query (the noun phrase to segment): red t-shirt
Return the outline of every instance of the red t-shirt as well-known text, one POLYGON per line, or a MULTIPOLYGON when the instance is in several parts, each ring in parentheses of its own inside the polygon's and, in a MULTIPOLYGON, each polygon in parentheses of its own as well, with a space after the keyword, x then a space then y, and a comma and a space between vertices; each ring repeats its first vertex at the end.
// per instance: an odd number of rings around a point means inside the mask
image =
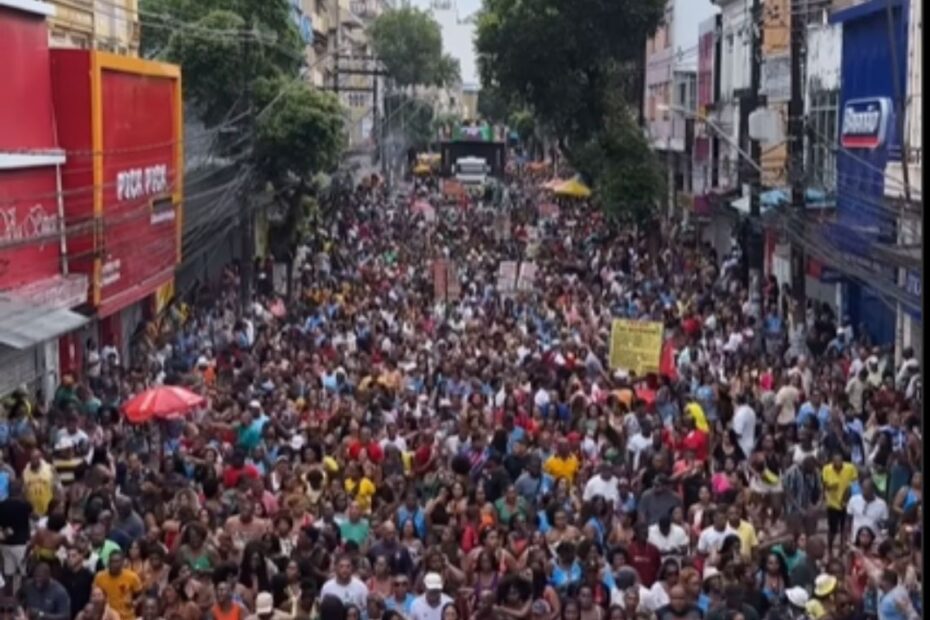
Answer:
POLYGON ((640 543, 634 540, 628 545, 628 550, 630 565, 638 574, 642 583, 646 587, 650 587, 655 583, 661 564, 661 555, 657 547, 649 543, 640 543))
POLYGON ((245 465, 244 467, 238 469, 230 467, 225 470, 223 474, 223 484, 228 488, 235 488, 239 483, 240 479, 244 476, 253 479, 259 479, 260 475, 257 469, 253 466, 249 465, 245 465))
POLYGON ((383 460, 383 452, 381 448, 376 442, 372 441, 365 445, 358 441, 354 441, 349 447, 348 451, 349 455, 352 460, 357 460, 363 448, 366 452, 368 457, 373 463, 378 464, 383 460))
POLYGON ((679 448, 681 453, 687 450, 692 450, 695 455, 695 459, 701 462, 706 462, 708 457, 708 443, 707 434, 699 430, 693 429, 681 440, 679 448))

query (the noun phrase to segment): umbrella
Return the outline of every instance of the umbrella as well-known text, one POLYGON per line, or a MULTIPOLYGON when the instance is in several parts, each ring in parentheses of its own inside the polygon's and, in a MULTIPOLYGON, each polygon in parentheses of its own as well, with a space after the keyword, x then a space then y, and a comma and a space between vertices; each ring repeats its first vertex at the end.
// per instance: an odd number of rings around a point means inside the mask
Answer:
POLYGON ((179 419, 198 408, 204 406, 206 402, 204 398, 186 389, 176 386, 159 386, 145 391, 132 398, 122 406, 122 410, 128 421, 135 424, 142 424, 155 419, 166 420, 179 419))
POLYGON ((591 190, 577 178, 574 178, 561 184, 554 189, 554 193, 559 196, 583 199, 591 196, 591 190))

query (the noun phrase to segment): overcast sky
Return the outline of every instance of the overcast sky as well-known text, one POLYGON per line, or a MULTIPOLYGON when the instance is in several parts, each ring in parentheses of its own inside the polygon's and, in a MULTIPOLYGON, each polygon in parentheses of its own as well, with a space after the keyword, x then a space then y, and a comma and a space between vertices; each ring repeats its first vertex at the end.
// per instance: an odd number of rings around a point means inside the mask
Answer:
MULTIPOLYGON (((443 43, 446 51, 460 60, 463 83, 471 83, 478 84, 478 80, 473 45, 473 26, 469 24, 457 24, 458 18, 467 18, 481 8, 481 0, 452 0, 453 9, 448 11, 434 11, 434 15, 441 26, 443 31, 443 43)), ((412 0, 412 4, 424 9, 429 9, 432 4, 431 0, 412 0)))

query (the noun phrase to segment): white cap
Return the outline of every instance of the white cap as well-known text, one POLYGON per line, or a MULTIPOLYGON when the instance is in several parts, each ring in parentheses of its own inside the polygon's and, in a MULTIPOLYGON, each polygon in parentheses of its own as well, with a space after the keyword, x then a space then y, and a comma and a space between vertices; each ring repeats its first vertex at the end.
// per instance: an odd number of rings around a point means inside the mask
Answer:
POLYGON ((427 573, 424 579, 424 586, 426 591, 434 591, 443 589, 443 581, 441 576, 437 573, 427 573))
POLYGON ((261 592, 256 596, 255 611, 257 615, 263 615, 272 614, 274 611, 274 603, 272 594, 267 592, 261 592))
POLYGON ((796 607, 800 608, 804 608, 810 598, 806 590, 802 587, 796 587, 788 588, 785 592, 785 595, 789 602, 796 607))
POLYGON ((289 444, 292 450, 297 451, 301 450, 305 444, 304 436, 301 434, 296 434, 291 437, 289 444))
POLYGON ((254 399, 249 402, 248 407, 254 409, 261 409, 261 404, 258 400, 254 399))
POLYGON ((196 366, 201 367, 205 367, 209 365, 209 363, 208 359, 204 356, 200 356, 197 360, 196 366))
POLYGON ((721 575, 721 572, 716 568, 712 566, 708 566, 704 568, 703 577, 703 582, 713 578, 721 575))

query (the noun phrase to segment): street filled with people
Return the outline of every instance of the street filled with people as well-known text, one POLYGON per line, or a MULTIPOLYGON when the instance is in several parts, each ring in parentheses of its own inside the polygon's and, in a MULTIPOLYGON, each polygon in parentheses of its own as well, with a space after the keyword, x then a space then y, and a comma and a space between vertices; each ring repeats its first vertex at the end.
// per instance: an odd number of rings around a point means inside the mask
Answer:
POLYGON ((319 225, 298 251, 285 292, 269 269, 233 266, 186 303, 176 302, 123 359, 116 350, 90 342, 81 374, 64 377, 49 406, 21 391, 6 401, 0 431, 0 548, 4 589, 0 617, 39 620, 218 620, 271 619, 352 620, 911 620, 922 617, 922 370, 913 351, 876 347, 847 319, 815 300, 798 309, 788 290, 769 278, 758 301, 748 295, 741 248, 719 255, 691 231, 672 225, 637 226, 610 221, 586 200, 551 202, 535 178, 515 172, 496 197, 448 200, 434 183, 390 191, 373 182, 332 197, 319 225), (662 324, 661 367, 643 373, 610 363, 614 319, 662 324), (142 391, 180 387, 202 399, 183 415, 131 420, 124 406, 142 391), (255 295, 242 304, 243 278, 253 277, 255 295))

